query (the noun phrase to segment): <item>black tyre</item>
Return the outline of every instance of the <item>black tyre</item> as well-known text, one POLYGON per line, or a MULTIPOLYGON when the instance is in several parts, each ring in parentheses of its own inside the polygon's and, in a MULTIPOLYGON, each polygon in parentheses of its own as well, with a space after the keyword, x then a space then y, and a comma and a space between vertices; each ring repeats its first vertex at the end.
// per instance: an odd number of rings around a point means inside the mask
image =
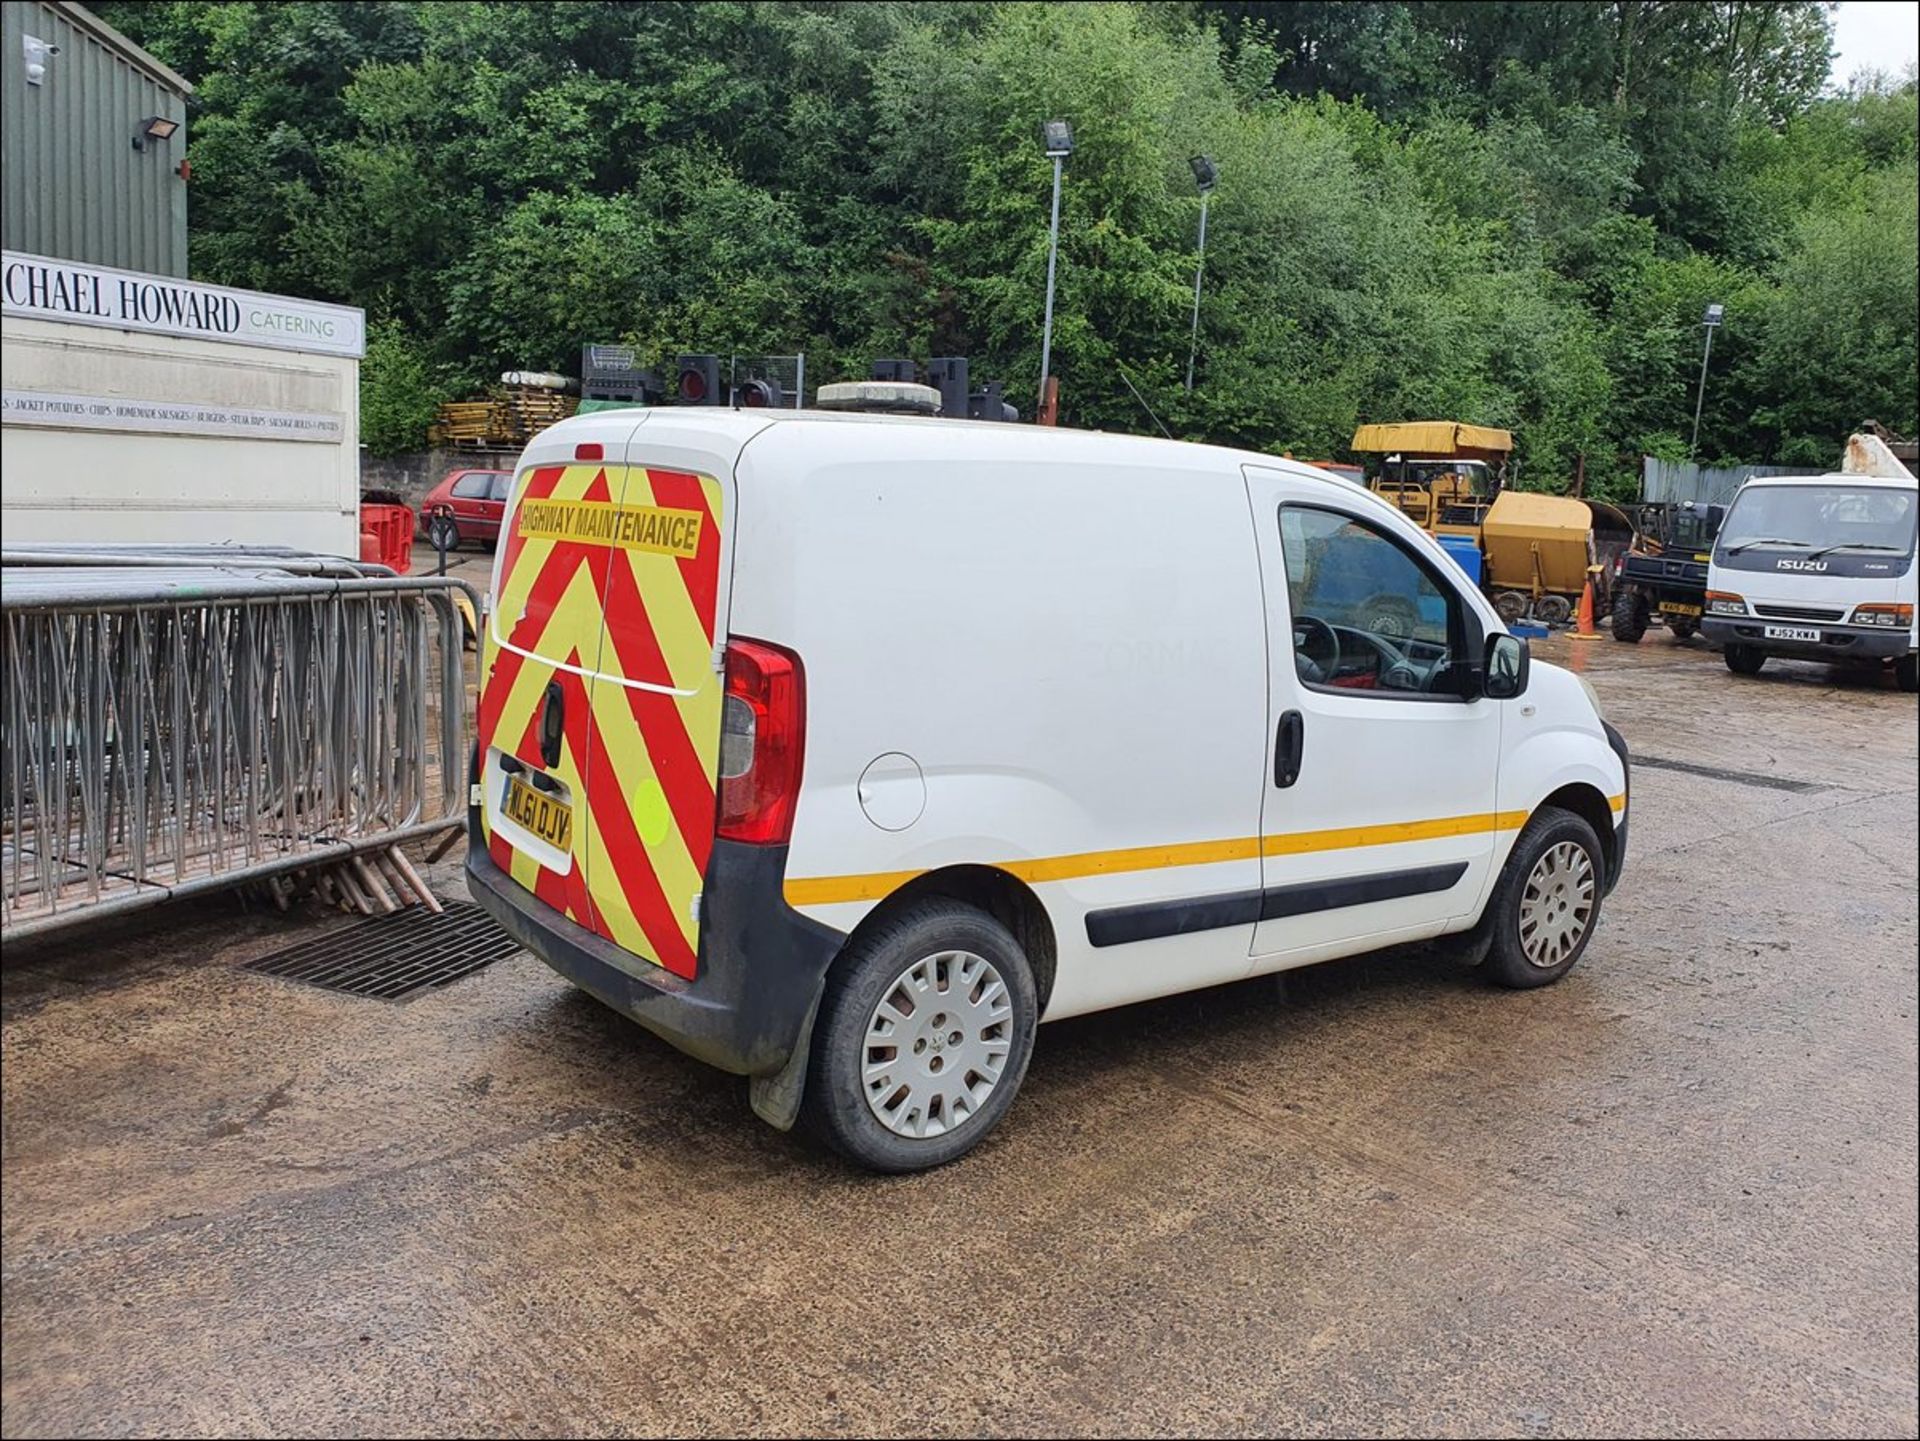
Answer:
POLYGON ((1895 677, 1899 689, 1908 693, 1920 692, 1920 653, 1911 653, 1895 662, 1895 677))
POLYGON ((1400 596, 1381 595, 1369 599, 1361 609, 1361 629, 1386 639, 1404 641, 1412 638, 1417 624, 1417 614, 1413 605, 1400 596))
POLYGON ((1749 645, 1729 642, 1724 649, 1723 656, 1727 668, 1736 675, 1751 676, 1758 674, 1764 666, 1766 659, 1765 653, 1749 645))
POLYGON ((1534 605, 1534 615, 1537 620, 1550 626, 1560 626, 1566 624, 1572 616, 1573 606, 1567 597, 1560 595, 1547 595, 1541 597, 1534 605))
POLYGON ((1497 593, 1493 598, 1496 611, 1504 622, 1511 624, 1523 618, 1528 612, 1531 606, 1531 598, 1524 592, 1509 590, 1497 593))
POLYGON ((1699 632, 1699 620, 1693 617, 1669 616, 1666 620, 1666 626, 1676 640, 1688 640, 1699 632))
POLYGON ((1555 807, 1544 807, 1528 821, 1513 849, 1490 898, 1483 921, 1489 946, 1479 970, 1493 983, 1510 988, 1530 988, 1548 984, 1565 975, 1581 957, 1598 923, 1604 886, 1604 856, 1593 828, 1581 816, 1555 807))
POLYGON ((1633 590, 1623 590, 1615 597, 1612 613, 1612 636, 1617 640, 1630 643, 1636 643, 1641 640, 1648 626, 1648 611, 1642 599, 1633 590))
POLYGON ((449 517, 436 516, 429 522, 428 535, 429 542, 438 550, 450 552, 458 549, 460 542, 460 533, 456 522, 449 517))
POLYGON ((1039 1008, 1030 966, 1015 938, 996 918, 961 902, 932 898, 908 905, 859 936, 833 964, 814 1033, 801 1116, 808 1128, 843 1156, 877 1171, 906 1172, 938 1166, 967 1153, 999 1123, 1020 1087, 1031 1055, 1039 1008))

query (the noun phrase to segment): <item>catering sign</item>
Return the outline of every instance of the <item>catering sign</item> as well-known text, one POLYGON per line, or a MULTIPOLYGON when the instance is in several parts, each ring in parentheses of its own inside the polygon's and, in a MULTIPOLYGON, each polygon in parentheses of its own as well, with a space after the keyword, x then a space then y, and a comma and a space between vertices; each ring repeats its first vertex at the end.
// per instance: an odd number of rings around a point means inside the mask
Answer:
POLYGON ((356 358, 364 354, 364 314, 363 310, 7 251, 0 260, 0 292, 5 316, 59 321, 356 358))

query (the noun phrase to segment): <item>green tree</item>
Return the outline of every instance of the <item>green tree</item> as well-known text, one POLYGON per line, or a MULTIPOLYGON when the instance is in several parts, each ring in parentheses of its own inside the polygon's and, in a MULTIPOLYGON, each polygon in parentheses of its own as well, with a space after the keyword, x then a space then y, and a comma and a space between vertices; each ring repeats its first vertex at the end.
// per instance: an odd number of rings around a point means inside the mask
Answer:
POLYGON ((377 320, 368 325, 366 352, 360 367, 360 439, 373 455, 394 455, 422 447, 439 403, 449 395, 436 378, 422 346, 397 321, 377 320))
POLYGON ((808 352, 810 378, 844 378, 880 355, 964 354, 1030 410, 1038 374, 1051 169, 1036 140, 1041 120, 1069 119, 1078 143, 1065 172, 1054 360, 1070 422, 1336 456, 1358 422, 1448 415, 1515 429, 1525 483, 1561 487, 1584 462, 1591 486, 1630 491, 1640 452, 1685 453, 1699 368, 1701 307, 1722 302, 1698 449, 1708 460, 1825 459, 1861 418, 1914 429, 1916 112, 1913 74, 1823 91, 1830 46, 1827 8, 1810 0, 1505 0, 1143 4, 677 3, 287 0, 114 0, 104 14, 197 82, 190 120, 192 268, 205 279, 357 303, 377 319, 367 362, 369 444, 403 444, 447 387, 471 391, 507 368, 571 369, 583 342, 623 339, 647 351, 808 352), (1194 392, 1184 390, 1199 208, 1186 161, 1203 150, 1217 159, 1194 392))

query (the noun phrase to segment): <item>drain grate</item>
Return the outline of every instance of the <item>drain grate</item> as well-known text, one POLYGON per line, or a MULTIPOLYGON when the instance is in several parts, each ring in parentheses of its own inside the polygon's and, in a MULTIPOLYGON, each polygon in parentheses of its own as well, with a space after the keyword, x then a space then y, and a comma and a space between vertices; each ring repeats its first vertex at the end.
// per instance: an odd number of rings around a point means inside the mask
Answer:
POLYGON ((476 905, 459 902, 438 915, 421 906, 365 919, 313 940, 304 941, 246 964, 242 968, 355 995, 402 1001, 423 990, 445 986, 521 949, 519 945, 476 905))
POLYGON ((1829 788, 1819 783, 1792 779, 1755 772, 1743 771, 1660 757, 1635 754, 1631 757, 1631 767, 1669 770, 1742 785, 1793 792, 1805 792, 1829 788))

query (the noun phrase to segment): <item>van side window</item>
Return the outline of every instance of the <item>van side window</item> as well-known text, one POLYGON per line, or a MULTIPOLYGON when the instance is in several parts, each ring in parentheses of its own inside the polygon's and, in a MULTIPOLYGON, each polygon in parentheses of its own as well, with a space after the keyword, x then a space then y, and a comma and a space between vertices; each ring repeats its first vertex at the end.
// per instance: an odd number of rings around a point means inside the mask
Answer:
POLYGON ((492 478, 488 472, 469 472, 456 481, 452 488, 452 495, 466 499, 483 499, 488 496, 492 478))
POLYGON ((1289 505, 1280 508, 1279 523, 1287 573, 1296 670, 1303 683, 1319 688, 1391 695, 1453 693, 1456 637, 1465 634, 1459 597, 1441 584, 1399 542, 1357 518, 1338 511, 1289 505))

